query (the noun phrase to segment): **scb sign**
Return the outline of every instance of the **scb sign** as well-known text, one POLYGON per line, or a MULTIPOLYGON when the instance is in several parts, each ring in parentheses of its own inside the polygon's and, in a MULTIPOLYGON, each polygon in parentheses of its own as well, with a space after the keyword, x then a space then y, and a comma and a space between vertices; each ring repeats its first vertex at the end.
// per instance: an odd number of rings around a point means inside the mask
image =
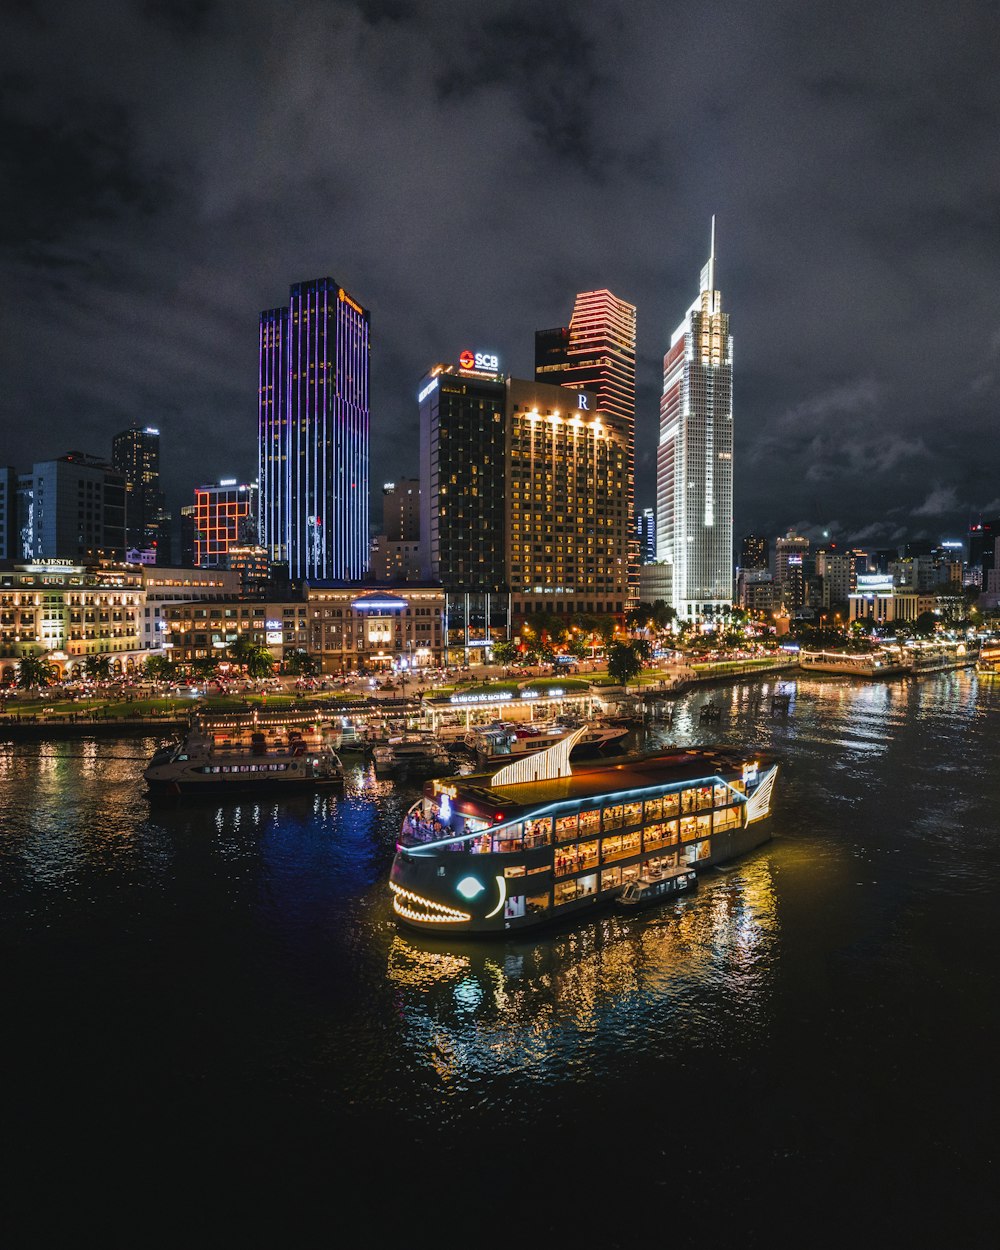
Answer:
POLYGON ((498 355, 486 352, 465 350, 460 353, 459 364, 462 369, 472 369, 495 373, 499 371, 499 359, 498 355))

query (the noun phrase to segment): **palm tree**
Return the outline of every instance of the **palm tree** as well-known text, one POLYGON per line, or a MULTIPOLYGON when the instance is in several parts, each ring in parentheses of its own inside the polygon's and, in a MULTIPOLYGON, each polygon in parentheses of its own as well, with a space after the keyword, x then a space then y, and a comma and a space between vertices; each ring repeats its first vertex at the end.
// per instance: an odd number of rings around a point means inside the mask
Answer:
POLYGON ((84 669, 87 676, 92 680, 107 680, 111 675, 110 659, 107 655, 97 654, 89 654, 84 661, 84 669))
POLYGON ((165 656, 151 656, 146 659, 144 667, 144 675, 151 680, 163 680, 169 678, 172 673, 172 666, 165 656))
POLYGON ((17 683, 20 688, 27 689, 34 687, 41 687, 49 685, 53 677, 54 670, 42 656, 23 656, 18 663, 18 676, 17 683))

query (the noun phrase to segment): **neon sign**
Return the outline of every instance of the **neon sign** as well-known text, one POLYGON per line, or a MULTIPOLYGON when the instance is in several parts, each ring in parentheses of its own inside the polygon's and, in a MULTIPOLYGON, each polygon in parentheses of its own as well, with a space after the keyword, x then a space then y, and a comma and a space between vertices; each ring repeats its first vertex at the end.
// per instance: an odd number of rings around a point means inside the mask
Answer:
POLYGON ((495 373, 499 371, 499 358, 496 354, 476 351, 464 350, 459 354, 459 364, 462 369, 472 369, 495 373))

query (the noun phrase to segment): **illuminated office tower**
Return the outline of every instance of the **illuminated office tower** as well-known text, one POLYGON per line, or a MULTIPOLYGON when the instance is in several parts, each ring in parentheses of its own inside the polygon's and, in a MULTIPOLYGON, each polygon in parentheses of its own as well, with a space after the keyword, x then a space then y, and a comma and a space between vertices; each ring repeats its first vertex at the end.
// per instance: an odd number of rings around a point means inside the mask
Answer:
POLYGON ((194 564, 199 567, 213 567, 228 568, 231 548, 244 545, 252 541, 255 533, 258 506, 256 484, 240 483, 235 479, 224 479, 216 485, 206 485, 195 488, 194 519, 194 564))
POLYGON ((606 290, 578 293, 569 326, 535 332, 535 381, 561 385, 573 390, 585 390, 595 395, 598 409, 626 423, 628 446, 626 493, 628 545, 628 600, 636 601, 638 594, 639 542, 635 530, 634 480, 635 474, 635 434, 636 308, 606 290))
POLYGON ((369 392, 369 312, 329 276, 291 286, 289 305, 260 313, 259 428, 260 540, 273 560, 287 563, 290 577, 314 582, 363 580, 368 566, 369 392))
POLYGON ((660 429, 657 456, 657 558, 672 566, 672 605, 682 619, 696 620, 726 611, 732 606, 733 496, 732 345, 728 315, 722 311, 722 296, 715 286, 715 221, 713 216, 710 257, 701 274, 700 293, 673 334, 664 361, 664 382, 660 405, 660 429))
POLYGON ((152 427, 141 428, 135 425, 114 437, 112 445, 112 466, 126 479, 126 548, 131 552, 148 553, 155 552, 157 563, 170 564, 170 518, 165 509, 165 497, 160 487, 160 431, 152 427))

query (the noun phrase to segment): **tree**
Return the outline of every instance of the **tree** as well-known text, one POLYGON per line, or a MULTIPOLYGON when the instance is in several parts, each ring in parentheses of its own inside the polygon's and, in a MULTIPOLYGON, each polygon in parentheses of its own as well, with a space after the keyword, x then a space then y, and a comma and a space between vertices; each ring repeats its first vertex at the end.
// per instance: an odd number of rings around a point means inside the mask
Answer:
POLYGON ((145 676, 151 680, 166 680, 172 675, 172 668, 170 662, 163 656, 151 656, 146 659, 143 671, 145 676))
POLYGON ((504 640, 492 644, 491 651, 492 662, 506 668, 516 662, 519 652, 515 642, 504 640))
POLYGON ((631 678, 638 676, 644 666, 643 660, 638 651, 636 643, 614 643, 608 650, 608 674, 617 683, 626 686, 631 678))
POLYGON ((912 629, 915 634, 926 635, 934 634, 939 619, 934 611, 926 611, 919 614, 913 623, 912 629))
POLYGON ((272 653, 264 646, 254 645, 245 662, 246 671, 251 678, 261 678, 273 674, 274 664, 272 653))
POLYGON ((97 681, 109 680, 111 673, 111 666, 109 656, 100 654, 90 654, 84 659, 84 670, 88 678, 97 681))
POLYGON ((230 643, 226 650, 228 659, 234 664, 241 666, 246 664, 249 657, 258 645, 248 636, 240 633, 234 642, 230 643))
POLYGON ((17 683, 20 688, 43 687, 49 685, 53 677, 53 670, 46 660, 40 656, 24 656, 18 663, 18 676, 17 683))
POLYGON ((305 649, 296 649, 284 654, 284 668, 287 673, 299 676, 313 676, 318 670, 318 664, 314 656, 310 655, 305 649))

